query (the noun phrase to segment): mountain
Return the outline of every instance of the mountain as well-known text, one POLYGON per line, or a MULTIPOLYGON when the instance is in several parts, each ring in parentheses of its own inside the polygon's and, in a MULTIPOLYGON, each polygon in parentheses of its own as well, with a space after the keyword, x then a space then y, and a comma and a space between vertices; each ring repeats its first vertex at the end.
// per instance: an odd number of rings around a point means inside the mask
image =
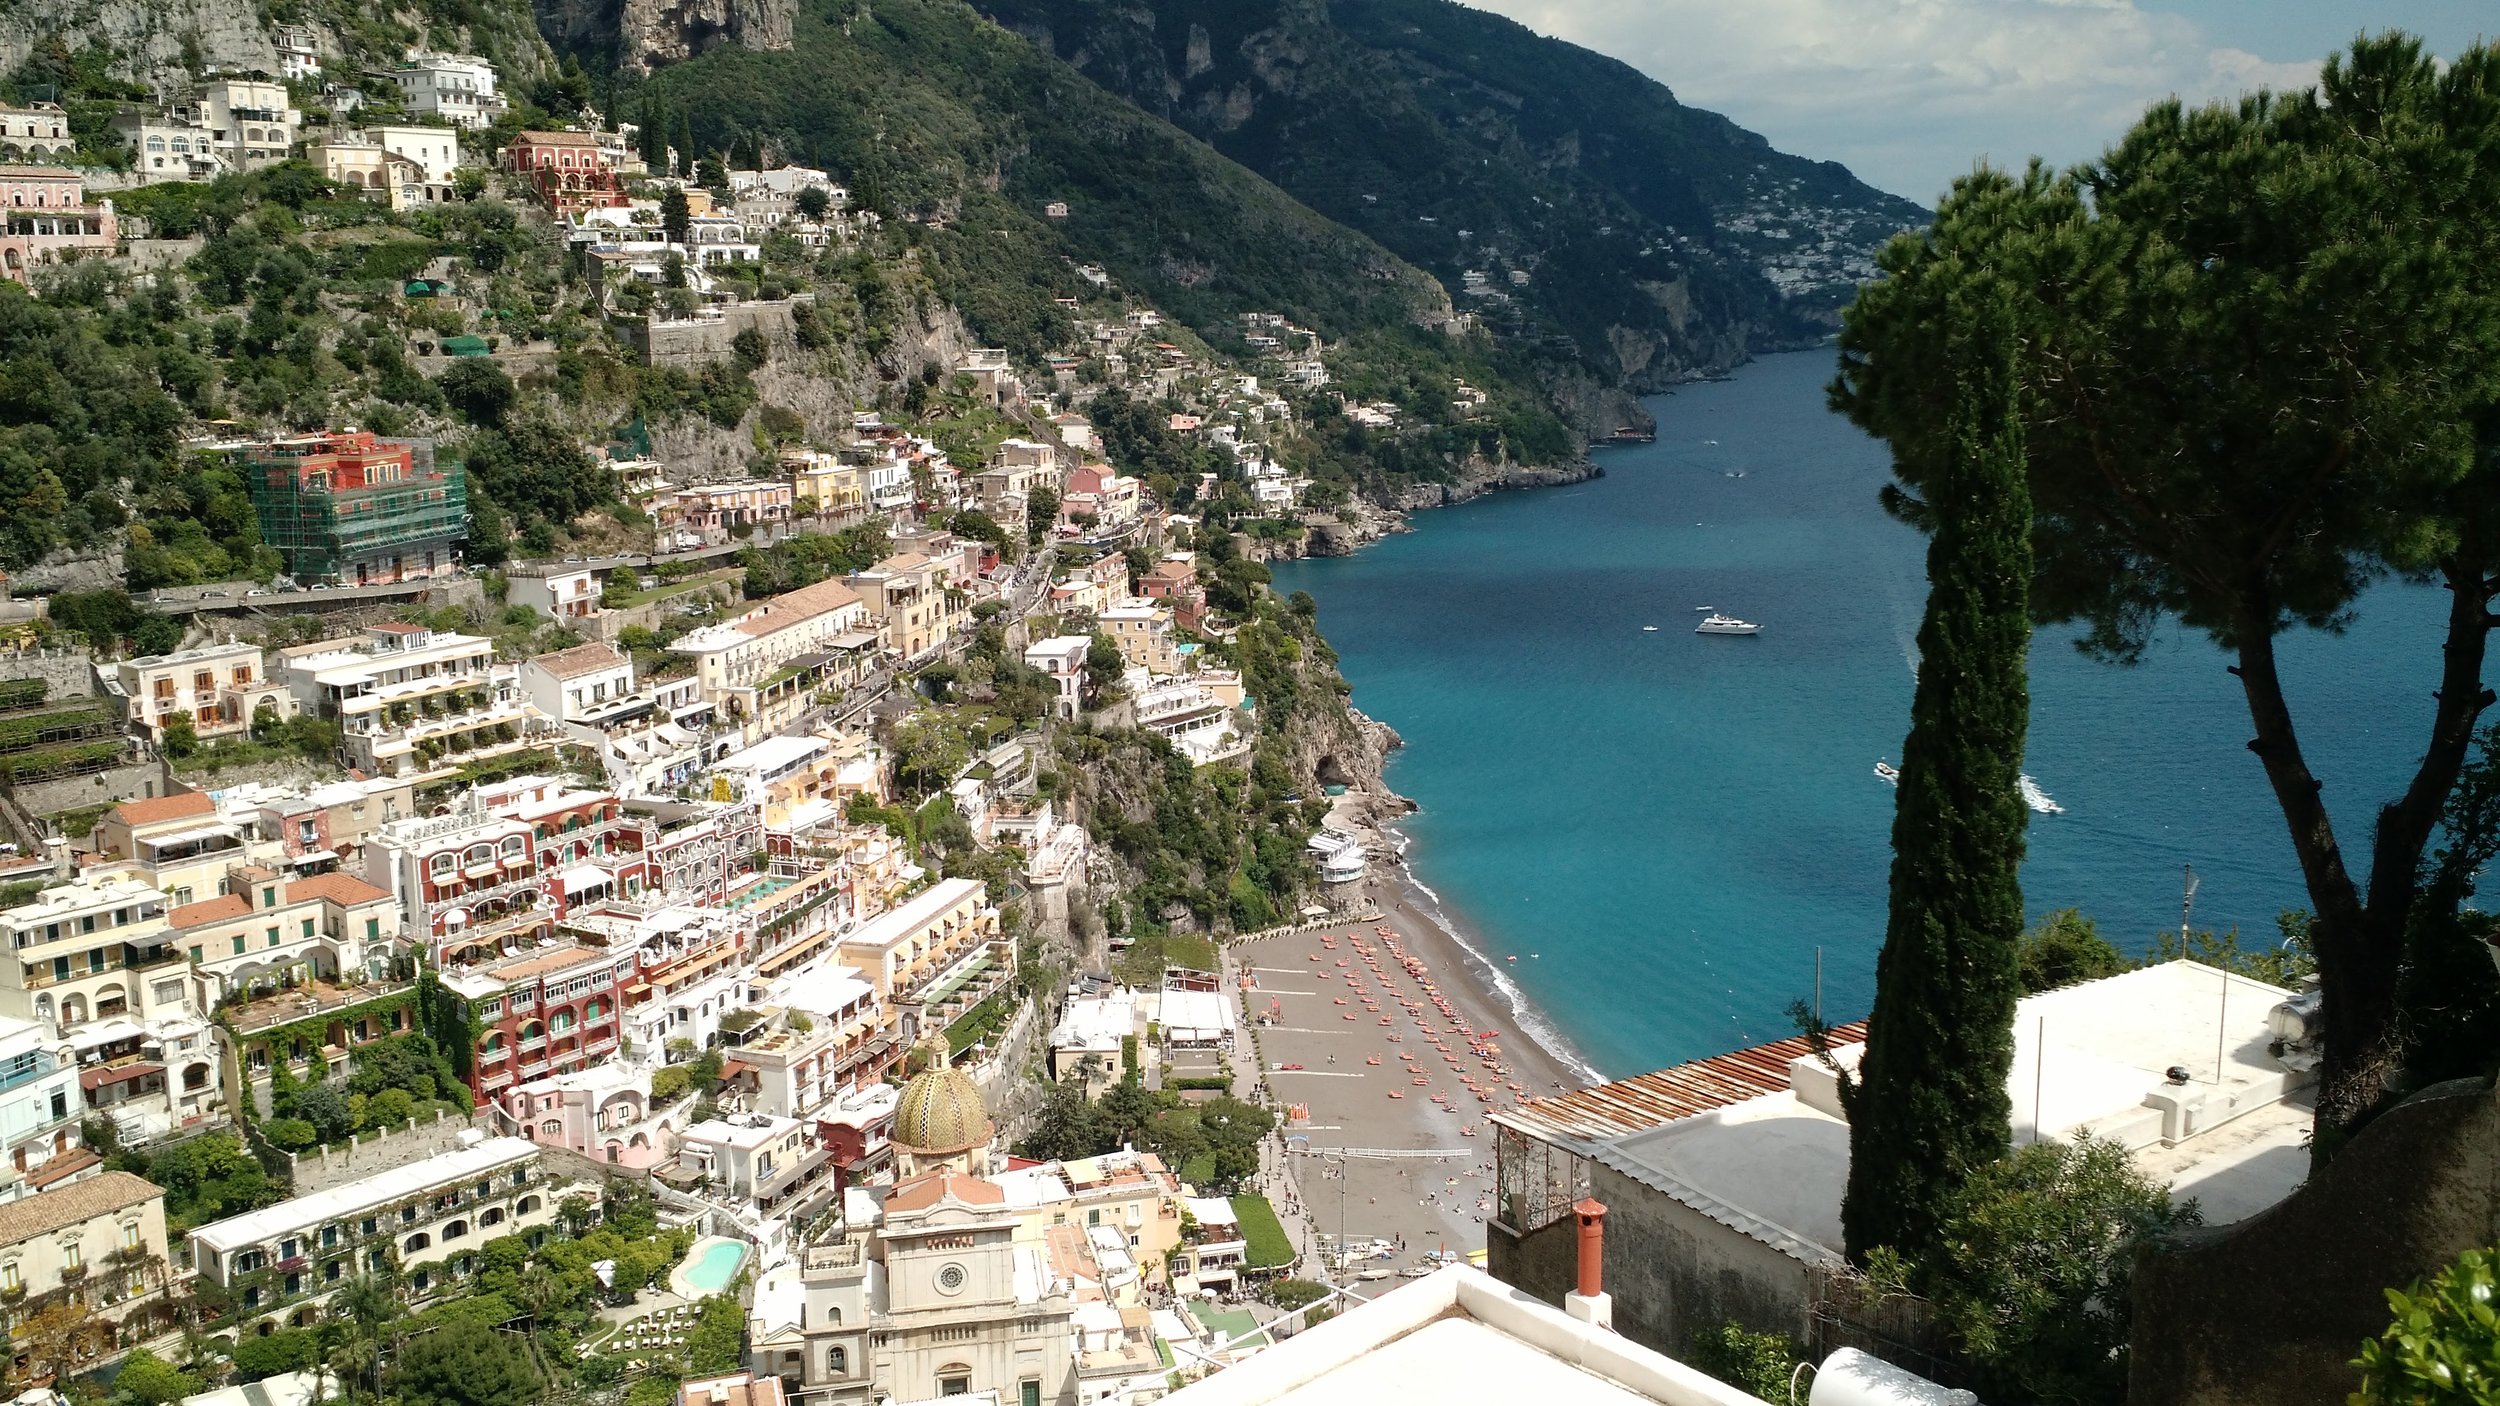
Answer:
POLYGON ((1217 332, 1243 311, 1276 311, 1337 339, 1366 331, 1443 324, 1451 313, 1440 284, 1365 236, 1319 215, 1237 164, 1105 91, 952 0, 837 0, 800 11, 787 49, 720 47, 658 70, 622 103, 628 114, 680 113, 698 150, 738 153, 759 146, 770 158, 829 167, 890 215, 913 219, 954 279, 978 331, 1037 349, 1057 332, 1052 297, 1089 291, 1077 268, 1097 264, 1118 284, 1203 332, 1217 332), (1067 205, 1065 218, 1044 218, 1053 202, 1067 205))
MULTIPOLYGON (((693 150, 827 167, 908 234, 927 290, 960 310, 977 336, 1031 361, 1071 348, 1073 323, 1063 301, 1128 295, 1175 319, 1202 344, 1236 360, 1253 360, 1251 313, 1278 315, 1325 338, 1331 384, 1359 401, 1397 403, 1418 431, 1365 450, 1356 483, 1443 483, 1577 461, 1577 435, 1619 424, 1619 406, 1570 407, 1558 418, 1550 385, 1454 311, 1443 283, 1364 234, 1321 214, 1191 135, 1128 102, 955 0, 816 0, 794 14, 787 48, 719 44, 657 67, 618 99, 619 114, 684 135, 693 150), (1491 397, 1462 427, 1450 411, 1463 383, 1491 397)), ((571 30, 594 52, 610 43, 595 22, 571 30)), ((668 47, 646 35, 646 56, 668 47)))
POLYGON ((1827 333, 1886 237, 1926 221, 1926 210, 1861 183, 1841 166, 1787 155, 1721 116, 1680 104, 1666 87, 1619 62, 1446 0, 972 0, 980 9, 1110 90, 1199 137, 1312 207, 1432 273, 1513 350, 1572 363, 1603 381, 1642 390, 1738 363, 1748 352, 1812 341, 1827 333))

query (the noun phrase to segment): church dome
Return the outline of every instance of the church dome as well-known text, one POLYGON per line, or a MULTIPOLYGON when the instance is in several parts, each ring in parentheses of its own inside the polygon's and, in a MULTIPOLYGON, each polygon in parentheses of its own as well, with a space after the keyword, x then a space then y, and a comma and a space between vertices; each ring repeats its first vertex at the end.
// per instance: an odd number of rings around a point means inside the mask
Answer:
POLYGON ((941 1060, 934 1067, 908 1080, 902 1089, 894 1116, 891 1140, 900 1149, 922 1156, 944 1156, 986 1146, 996 1131, 972 1078, 941 1060))

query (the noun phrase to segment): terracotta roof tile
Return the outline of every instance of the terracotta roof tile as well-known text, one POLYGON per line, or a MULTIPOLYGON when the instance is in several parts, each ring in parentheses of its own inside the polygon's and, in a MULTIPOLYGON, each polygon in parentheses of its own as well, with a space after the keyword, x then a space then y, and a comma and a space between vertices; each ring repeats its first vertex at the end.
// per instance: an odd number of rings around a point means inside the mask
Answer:
POLYGON ((297 880, 288 885, 287 896, 290 901, 313 899, 326 900, 345 907, 379 900, 388 900, 390 896, 386 891, 366 881, 344 873, 328 873, 297 880))
MULTIPOLYGON (((1495 1122, 1541 1138, 1568 1141, 1602 1141, 1658 1127, 1681 1119, 1788 1089, 1790 1062, 1814 1052, 1802 1035, 1606 1084, 1529 1101, 1495 1116, 1495 1122)), ((1835 1048, 1864 1042, 1868 1026, 1862 1021, 1831 1029, 1826 1043, 1835 1048)))
POLYGON ((185 930, 246 916, 251 910, 248 900, 240 895, 228 894, 174 908, 167 915, 166 922, 171 929, 185 930))
POLYGON ((840 580, 827 580, 770 598, 762 608, 737 622, 737 629, 752 637, 760 637, 791 627, 829 612, 860 603, 861 598, 840 580))
POLYGON ((887 1198, 884 1208, 889 1212, 927 1209, 950 1197, 965 1204, 987 1206, 1005 1204, 1005 1191, 993 1182, 942 1168, 900 1184, 887 1198))
POLYGON ((534 657, 529 662, 557 679, 565 679, 624 665, 628 660, 609 644, 592 642, 534 657))
POLYGON ((128 1172, 110 1171, 0 1206, 0 1246, 13 1245, 60 1229, 162 1197, 162 1189, 128 1172))

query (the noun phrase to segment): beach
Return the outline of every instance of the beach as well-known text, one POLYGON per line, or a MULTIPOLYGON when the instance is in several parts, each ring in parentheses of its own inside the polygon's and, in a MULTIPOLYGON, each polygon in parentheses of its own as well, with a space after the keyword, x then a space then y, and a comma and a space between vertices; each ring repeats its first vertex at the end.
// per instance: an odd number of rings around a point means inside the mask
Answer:
POLYGON ((1331 1250, 1342 1240, 1359 1250, 1377 1240, 1404 1248, 1355 1268, 1404 1269, 1442 1251, 1463 1255, 1485 1248, 1493 1181, 1492 1109, 1591 1082, 1561 1058, 1522 1035, 1510 1007, 1435 916, 1434 906, 1392 863, 1376 865, 1365 895, 1381 917, 1237 943, 1227 951, 1234 978, 1249 976, 1241 1013, 1254 1032, 1264 1082, 1275 1104, 1304 1113, 1279 1125, 1291 1187, 1277 1206, 1299 1244, 1331 1250))

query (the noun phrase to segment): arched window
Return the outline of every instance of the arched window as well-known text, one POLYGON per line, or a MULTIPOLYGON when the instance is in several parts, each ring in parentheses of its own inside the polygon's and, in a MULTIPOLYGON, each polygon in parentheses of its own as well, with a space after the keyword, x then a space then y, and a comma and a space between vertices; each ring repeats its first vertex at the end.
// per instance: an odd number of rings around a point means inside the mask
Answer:
POLYGON ((548 1119, 541 1123, 540 1128, 541 1134, 548 1138, 560 1138, 562 1133, 562 1125, 560 1121, 555 1119, 548 1119))
POLYGON ((539 1196, 533 1194, 523 1197, 517 1204, 515 1209, 517 1214, 527 1215, 538 1211, 544 1203, 539 1196))
POLYGON ((430 1236, 424 1232, 419 1232, 409 1236, 403 1244, 403 1253, 413 1253, 421 1251, 430 1247, 432 1242, 430 1236))
POLYGON ((837 1345, 828 1348, 826 1366, 827 1374, 836 1376, 847 1375, 847 1353, 844 1347, 837 1345))
POLYGON ((497 858, 495 848, 490 844, 479 844, 471 847, 466 852, 465 861, 468 865, 475 866, 493 864, 497 858))
POLYGON ((456 1219, 443 1226, 442 1238, 445 1242, 465 1237, 469 1231, 468 1223, 461 1219, 456 1219))
POLYGON ((505 1212, 499 1207, 489 1207, 482 1212, 479 1218, 480 1226, 489 1227, 502 1223, 505 1218, 505 1212))
POLYGON ((457 865, 457 859, 452 853, 445 851, 432 856, 429 865, 431 874, 438 879, 449 876, 457 865))
POLYGON ((551 1019, 550 1024, 554 1033, 563 1034, 571 1032, 577 1023, 576 1017, 569 1011, 558 1011, 551 1019))

